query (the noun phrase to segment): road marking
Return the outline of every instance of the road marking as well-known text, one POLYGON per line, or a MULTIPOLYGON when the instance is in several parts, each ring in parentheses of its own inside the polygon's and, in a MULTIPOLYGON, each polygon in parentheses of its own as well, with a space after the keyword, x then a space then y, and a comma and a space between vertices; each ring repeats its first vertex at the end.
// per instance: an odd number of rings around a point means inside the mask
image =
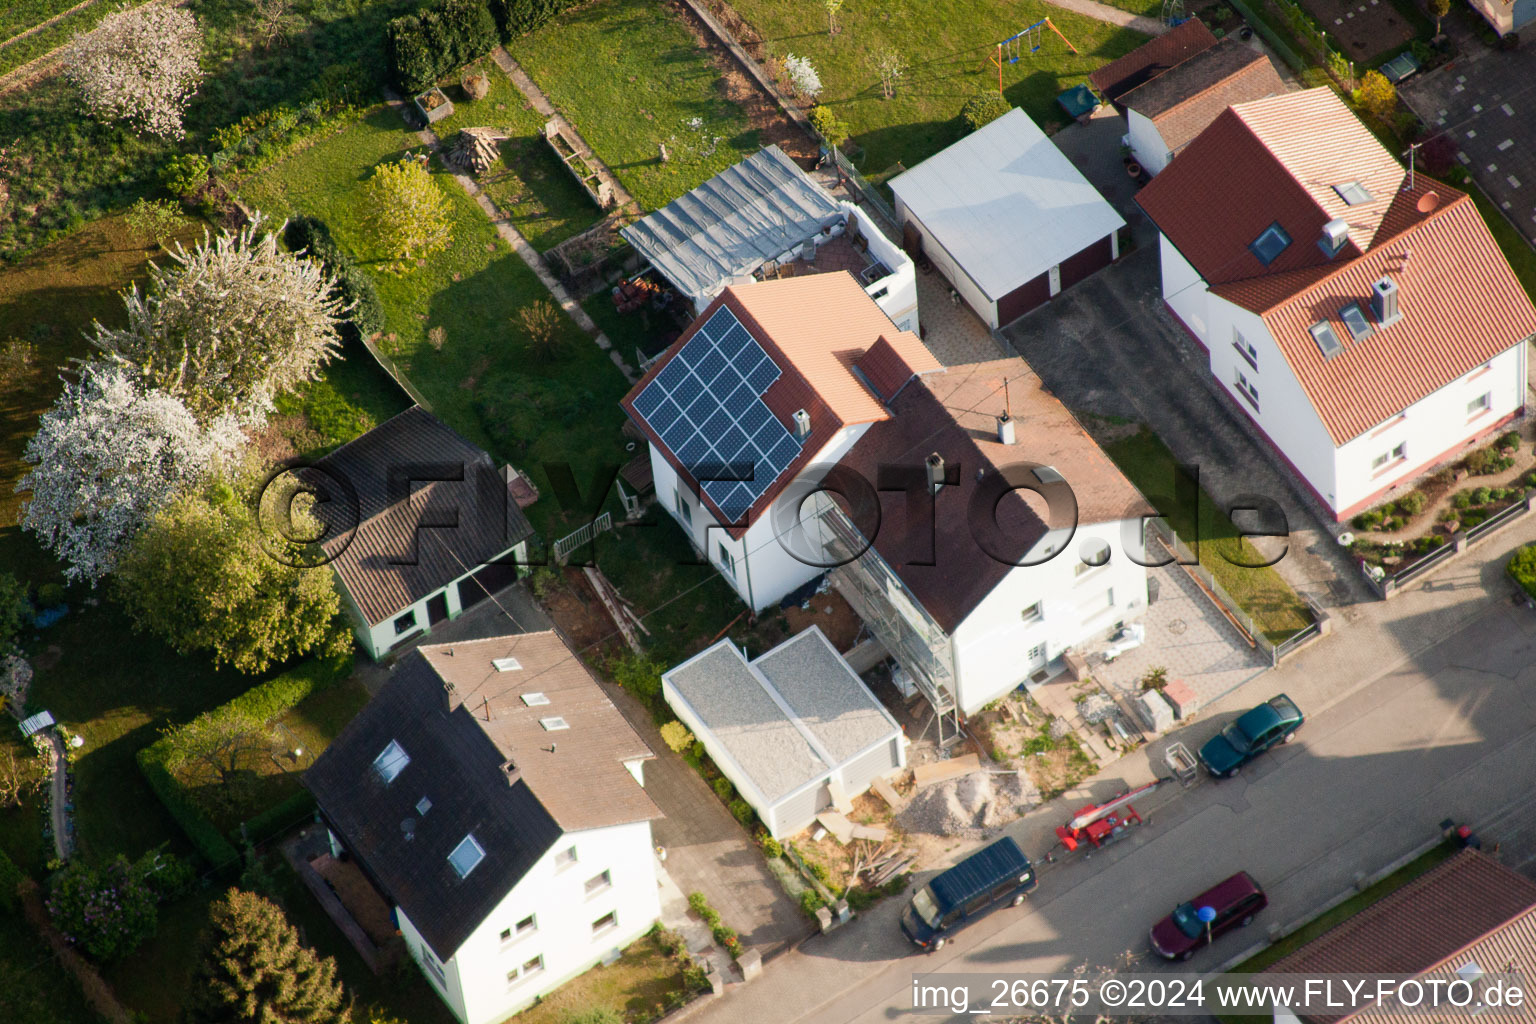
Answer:
POLYGON ((1491 173, 1497 171, 1497 164, 1487 164, 1487 170, 1491 173))
POLYGON ((1514 175, 1509 175, 1506 179, 1512 188, 1520 188, 1520 182, 1514 175))
POLYGON ((1478 113, 1482 112, 1483 108, 1481 104, 1474 104, 1472 109, 1474 113, 1478 113))
POLYGON ((1476 130, 1470 130, 1466 132, 1466 137, 1470 139, 1476 137, 1476 130))
POLYGON ((1514 116, 1515 111, 1509 103, 1503 103, 1501 109, 1509 116, 1514 116))
POLYGON ((1470 164, 1470 156, 1464 152, 1458 151, 1457 156, 1459 160, 1465 164, 1470 164))
POLYGON ((1466 89, 1464 85, 1459 84, 1454 87, 1453 92, 1458 93, 1462 92, 1466 89))
POLYGON ((1503 151, 1507 150, 1513 146, 1513 142, 1512 139, 1506 139, 1497 146, 1498 151, 1503 151))

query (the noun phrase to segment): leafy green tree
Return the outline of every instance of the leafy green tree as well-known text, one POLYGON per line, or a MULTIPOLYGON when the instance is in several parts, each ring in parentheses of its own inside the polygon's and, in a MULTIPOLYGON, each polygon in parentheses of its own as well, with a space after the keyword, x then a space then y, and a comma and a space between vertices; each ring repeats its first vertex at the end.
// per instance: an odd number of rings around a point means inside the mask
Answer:
POLYGON ((1386 118, 1396 109, 1397 99, 1395 88, 1389 80, 1377 70, 1367 71, 1354 95, 1356 102, 1366 111, 1379 117, 1386 118))
POLYGON ((91 865, 81 860, 73 860, 51 880, 47 908, 54 923, 68 940, 98 960, 109 961, 125 956, 154 934, 158 922, 154 892, 145 880, 143 871, 120 854, 116 859, 102 866, 91 865))
POLYGON ((185 1014, 188 1024, 347 1024, 351 1017, 333 958, 322 958, 300 942, 297 931, 276 904, 254 893, 231 889, 212 904, 203 957, 194 977, 185 1014))
POLYGON ((1450 7, 1450 0, 1428 0, 1429 11, 1435 19, 1435 32, 1436 36, 1440 35, 1441 29, 1441 20, 1449 13, 1450 7))
POLYGON ((366 213, 365 227, 371 242, 386 259, 403 260, 427 255, 445 249, 451 241, 450 207, 446 195, 422 162, 411 158, 381 165, 363 186, 363 200, 366 213))
POLYGON ((314 649, 329 649, 344 642, 344 633, 336 624, 340 604, 327 568, 306 566, 296 545, 265 535, 256 515, 239 500, 228 485, 217 484, 176 497, 138 533, 117 567, 117 594, 138 628, 157 635, 180 652, 207 651, 217 664, 229 664, 244 673, 256 673, 314 649))
POLYGON ((181 220, 180 212, 176 204, 163 200, 148 200, 140 198, 127 211, 124 219, 129 228, 142 239, 161 246, 173 233, 181 220))
POLYGON ((32 611, 27 584, 9 572, 0 572, 0 654, 4 654, 16 640, 31 618, 32 611))

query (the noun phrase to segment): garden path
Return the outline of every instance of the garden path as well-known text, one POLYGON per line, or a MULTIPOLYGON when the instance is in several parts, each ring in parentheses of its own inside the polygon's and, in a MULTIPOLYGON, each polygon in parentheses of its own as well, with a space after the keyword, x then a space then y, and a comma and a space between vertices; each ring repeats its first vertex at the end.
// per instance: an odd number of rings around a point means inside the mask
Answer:
MULTIPOLYGON (((1350 529, 1358 539, 1379 543, 1411 540, 1421 535, 1434 532, 1441 512, 1450 507, 1456 494, 1463 490, 1482 487, 1495 488, 1508 488, 1515 485, 1536 466, 1530 437, 1524 435, 1513 467, 1503 473, 1485 476, 1468 476, 1448 488, 1418 516, 1414 517, 1403 529, 1396 531, 1374 531, 1350 529)), ((1530 434, 1530 429, 1521 431, 1523 435, 1530 434)))
POLYGON ((1049 0, 1053 5, 1093 19, 1137 31, 1150 36, 1157 36, 1166 32, 1168 27, 1159 20, 1127 12, 1093 0, 1049 0))
POLYGON ((67 860, 73 854, 73 835, 69 828, 69 816, 65 806, 69 798, 67 787, 68 764, 63 739, 55 728, 49 731, 48 735, 52 752, 52 768, 50 780, 51 794, 50 809, 54 843, 57 856, 60 860, 67 860))
MULTIPOLYGON (((499 235, 511 245, 514 251, 542 282, 561 307, 583 331, 592 337, 600 349, 608 353, 611 360, 632 384, 637 382, 640 376, 618 352, 604 333, 558 280, 544 259, 495 205, 471 176, 460 171, 451 171, 453 177, 489 218, 499 235)), ((429 129, 421 129, 415 134, 429 152, 440 153, 442 146, 437 136, 429 129)), ((386 102, 410 122, 412 112, 394 91, 386 90, 386 102)))
POLYGON ((619 208, 639 209, 636 201, 570 122, 558 111, 547 97, 502 46, 498 45, 490 53, 492 59, 539 114, 556 122, 568 139, 576 142, 578 152, 611 188, 619 208))

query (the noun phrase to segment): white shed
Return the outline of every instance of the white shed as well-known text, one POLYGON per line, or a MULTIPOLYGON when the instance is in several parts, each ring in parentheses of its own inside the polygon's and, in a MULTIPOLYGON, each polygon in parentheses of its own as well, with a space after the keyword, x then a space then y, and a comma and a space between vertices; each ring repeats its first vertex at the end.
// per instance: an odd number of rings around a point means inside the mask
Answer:
POLYGON ((890 181, 909 253, 917 246, 991 328, 1002 327, 1119 257, 1117 232, 1126 222, 1023 111, 1016 108, 890 181))
POLYGON ((791 836, 811 824, 817 813, 834 805, 834 787, 848 800, 866 791, 876 778, 887 776, 905 767, 905 738, 896 722, 817 628, 813 626, 751 661, 728 640, 718 643, 662 675, 663 697, 777 839, 791 836))

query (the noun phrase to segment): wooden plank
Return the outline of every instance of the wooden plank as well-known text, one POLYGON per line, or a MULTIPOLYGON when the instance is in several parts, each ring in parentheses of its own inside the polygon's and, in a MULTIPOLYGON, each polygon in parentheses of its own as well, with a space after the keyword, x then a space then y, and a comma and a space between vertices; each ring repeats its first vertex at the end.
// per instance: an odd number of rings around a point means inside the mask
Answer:
POLYGON ((888 836, 888 831, 885 827, 854 824, 852 828, 852 838, 884 842, 888 836))
POLYGON ((846 844, 854 839, 854 825, 841 813, 834 810, 828 810, 818 814, 815 820, 835 836, 840 844, 846 844))
POLYGON ((907 802, 901 798, 887 779, 883 778, 876 778, 871 785, 872 790, 883 800, 884 800, 893 811, 898 810, 907 802))
POLYGON ((921 788, 974 772, 980 769, 979 755, 972 753, 961 757, 920 766, 914 768, 914 779, 917 787, 921 788))

